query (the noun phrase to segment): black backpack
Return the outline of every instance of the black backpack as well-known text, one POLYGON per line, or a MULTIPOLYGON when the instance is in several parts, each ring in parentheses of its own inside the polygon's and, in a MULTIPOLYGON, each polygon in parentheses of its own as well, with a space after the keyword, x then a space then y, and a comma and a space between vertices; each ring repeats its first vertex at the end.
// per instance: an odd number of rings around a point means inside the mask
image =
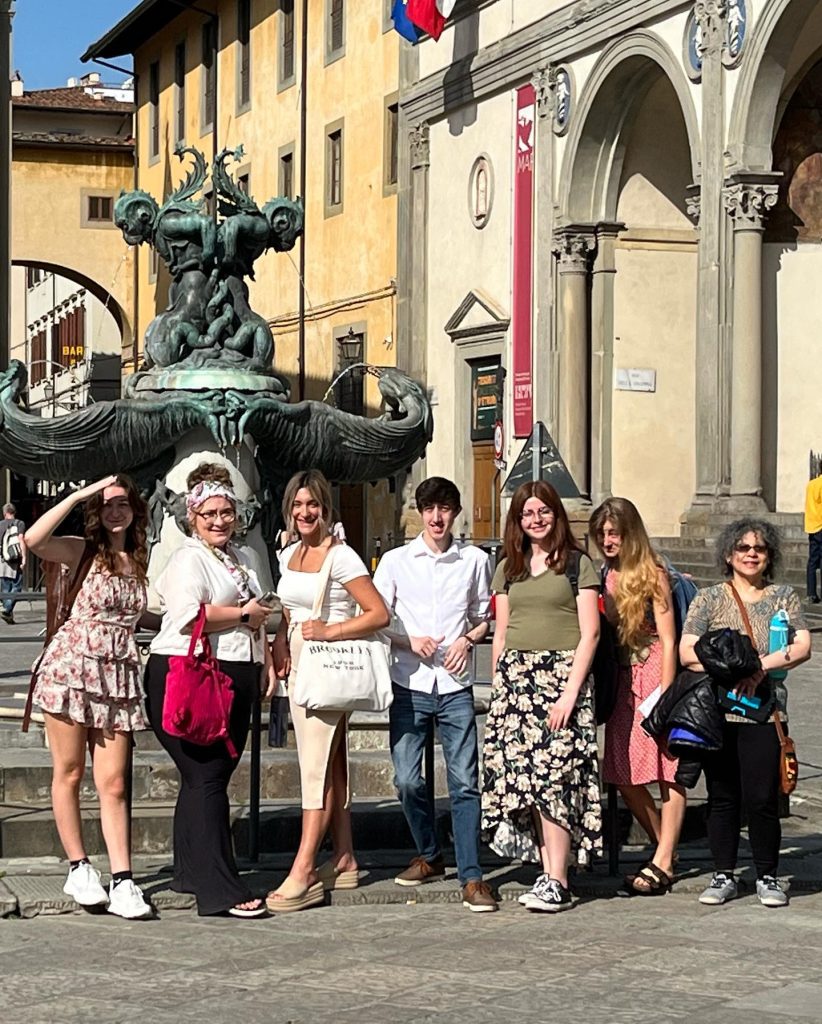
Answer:
MULTIPOLYGON (((594 701, 596 721, 598 725, 604 724, 612 716, 616 703, 619 679, 619 663, 617 653, 618 647, 616 631, 601 610, 599 616, 600 634, 590 670, 594 680, 594 701)), ((581 551, 574 549, 569 555, 565 573, 571 585, 575 600, 578 595, 579 589, 578 583, 581 551)), ((601 574, 600 594, 604 593, 605 575, 604 570, 601 574)))

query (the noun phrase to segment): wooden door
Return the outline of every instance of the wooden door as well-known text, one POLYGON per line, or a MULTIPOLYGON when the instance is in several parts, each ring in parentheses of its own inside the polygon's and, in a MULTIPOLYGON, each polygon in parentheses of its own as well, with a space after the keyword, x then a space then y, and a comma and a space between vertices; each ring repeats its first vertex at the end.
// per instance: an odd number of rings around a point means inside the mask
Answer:
POLYGON ((500 477, 494 463, 494 442, 488 443, 482 442, 473 444, 473 486, 472 535, 475 540, 490 539, 499 535, 500 485, 500 477), (496 524, 492 523, 493 508, 496 508, 496 524))

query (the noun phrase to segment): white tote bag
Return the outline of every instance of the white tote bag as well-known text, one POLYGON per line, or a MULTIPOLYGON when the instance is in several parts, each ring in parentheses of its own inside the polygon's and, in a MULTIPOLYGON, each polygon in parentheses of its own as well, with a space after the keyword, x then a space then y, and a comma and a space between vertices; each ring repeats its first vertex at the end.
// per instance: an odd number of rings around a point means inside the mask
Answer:
MULTIPOLYGON (((294 702, 308 710, 327 710, 380 712, 389 708, 393 698, 390 674, 390 641, 379 631, 365 638, 337 641, 304 640, 300 653, 294 690, 294 702)), ((335 550, 332 546, 318 574, 318 584, 311 615, 312 619, 320 619, 330 578, 335 550)))

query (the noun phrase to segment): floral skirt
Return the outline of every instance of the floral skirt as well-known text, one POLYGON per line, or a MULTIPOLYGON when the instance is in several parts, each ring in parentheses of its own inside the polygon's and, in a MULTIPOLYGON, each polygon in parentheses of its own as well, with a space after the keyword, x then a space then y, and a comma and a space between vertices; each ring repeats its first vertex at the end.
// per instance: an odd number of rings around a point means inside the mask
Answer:
POLYGON ((572 851, 581 866, 602 852, 601 813, 596 726, 590 680, 584 684, 567 727, 552 732, 547 725, 551 708, 563 692, 572 664, 574 651, 531 651, 505 650, 498 661, 486 724, 483 757, 482 825, 484 839, 499 856, 539 862, 540 855, 533 813, 534 809, 570 832, 572 851))

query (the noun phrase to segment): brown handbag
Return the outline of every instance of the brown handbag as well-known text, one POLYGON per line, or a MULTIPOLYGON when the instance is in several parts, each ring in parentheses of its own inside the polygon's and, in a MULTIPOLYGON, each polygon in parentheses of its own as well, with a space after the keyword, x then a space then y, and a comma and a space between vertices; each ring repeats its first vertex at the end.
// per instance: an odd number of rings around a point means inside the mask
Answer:
POLYGON ((64 586, 61 581, 56 610, 53 619, 49 616, 44 647, 32 671, 23 718, 21 728, 22 732, 28 732, 32 712, 34 691, 40 666, 51 641, 61 626, 67 621, 75 601, 96 558, 96 549, 87 543, 85 547, 67 595, 64 591, 64 586))
MULTIPOLYGON (((780 786, 782 794, 789 795, 796 789, 799 771, 799 765, 795 742, 785 731, 779 716, 779 710, 774 710, 773 720, 780 743, 780 786)), ((739 609, 746 631, 755 647, 755 642, 748 613, 740 596, 730 580, 728 584, 739 609)))

